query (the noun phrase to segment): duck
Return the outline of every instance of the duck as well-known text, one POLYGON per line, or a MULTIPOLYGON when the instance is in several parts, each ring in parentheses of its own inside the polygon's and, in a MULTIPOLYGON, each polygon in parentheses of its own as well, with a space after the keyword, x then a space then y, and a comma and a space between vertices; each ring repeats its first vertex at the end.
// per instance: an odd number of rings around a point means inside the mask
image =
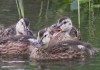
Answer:
POLYGON ((70 40, 81 40, 80 33, 77 28, 76 30, 76 27, 74 27, 70 18, 68 17, 63 17, 58 20, 58 24, 54 26, 56 27, 52 29, 56 29, 54 30, 58 31, 60 32, 55 32, 54 36, 58 41, 61 40, 59 41, 70 40))
POLYGON ((70 60, 75 59, 84 59, 92 56, 95 55, 96 52, 98 52, 98 49, 91 46, 91 44, 87 43, 77 40, 69 40, 57 42, 52 36, 50 32, 46 31, 46 33, 45 31, 40 41, 41 46, 37 48, 34 48, 34 49, 30 55, 30 58, 34 60, 38 60, 36 61, 41 60, 57 60, 66 59, 70 60))
POLYGON ((37 38, 29 36, 28 36, 22 35, 24 36, 17 36, 2 38, 4 39, 0 40, 0 53, 1 57, 3 55, 14 55, 18 56, 23 55, 21 56, 26 55, 27 58, 30 54, 32 52, 30 51, 34 48, 32 47, 37 47, 38 43, 38 42, 37 38))
POLYGON ((31 30, 29 30, 29 24, 30 26, 28 19, 27 18, 23 18, 19 20, 14 29, 13 28, 8 28, 5 30, 8 32, 5 32, 9 34, 7 36, 3 37, 0 41, 0 55, 5 55, 3 54, 8 55, 12 55, 10 54, 15 55, 22 55, 26 54, 27 55, 28 54, 29 56, 29 51, 31 51, 31 49, 29 49, 29 46, 34 46, 38 44, 38 41, 36 36, 33 36, 33 32, 32 34, 31 30), (15 35, 9 35, 10 34, 13 32, 15 32, 15 35), (12 29, 14 30, 12 31, 11 32, 12 29), (9 33, 10 31, 11 33, 9 33))
POLYGON ((0 37, 1 39, 5 37, 10 37, 18 35, 24 35, 33 36, 34 34, 33 33, 29 28, 30 23, 28 19, 26 18, 21 18, 17 23, 10 26, 11 27, 5 28, 3 27, 2 31, 1 29, 0 37))
POLYGON ((16 27, 16 35, 28 35, 29 27, 30 23, 28 19, 27 18, 24 18, 20 19, 17 23, 15 29, 16 27))
POLYGON ((38 39, 40 39, 43 35, 44 32, 48 31, 52 33, 52 37, 58 41, 59 42, 60 41, 73 40, 81 40, 81 38, 80 31, 74 26, 73 25, 71 19, 68 17, 63 17, 59 19, 57 23, 54 24, 49 27, 42 29, 38 32, 38 39))
POLYGON ((46 27, 38 31, 37 39, 40 40, 43 35, 46 31, 49 31, 52 35, 52 37, 54 33, 55 34, 59 32, 60 31, 62 31, 57 28, 58 27, 58 23, 57 25, 56 23, 48 27, 46 27))

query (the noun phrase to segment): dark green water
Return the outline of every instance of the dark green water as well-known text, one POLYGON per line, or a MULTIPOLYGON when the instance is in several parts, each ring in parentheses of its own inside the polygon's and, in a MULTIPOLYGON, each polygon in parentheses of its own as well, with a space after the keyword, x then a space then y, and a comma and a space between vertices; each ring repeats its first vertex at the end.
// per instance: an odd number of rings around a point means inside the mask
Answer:
MULTIPOLYGON (((31 24, 30 29, 32 29, 34 33, 41 29, 48 26, 52 25, 52 24, 57 22, 57 20, 63 16, 68 16, 72 19, 73 23, 73 25, 77 27, 78 29, 78 22, 77 9, 75 10, 73 10, 73 6, 71 9, 71 6, 72 2, 67 2, 67 0, 47 0, 43 0, 42 13, 41 11, 40 13, 41 3, 42 0, 24 0, 25 17, 29 18, 31 24), (48 1, 50 2, 48 3, 47 1, 48 1), (66 2, 68 3, 65 3, 66 2)), ((52 63, 46 62, 48 63, 35 63, 28 60, 16 60, 18 61, 12 60, 4 60, 2 61, 1 57, 0 60, 0 70, 100 70, 100 53, 96 53, 98 54, 93 57, 84 61, 61 61, 60 63, 56 62, 52 63)), ((89 21, 88 16, 89 18, 88 8, 88 3, 86 3, 81 5, 81 28, 80 28, 82 40, 86 42, 90 42, 94 47, 100 47, 100 14, 100 8, 93 8, 94 12, 92 12, 93 16, 93 20, 92 17, 89 21), (89 23, 90 20, 90 25, 89 23)), ((18 18, 18 13, 15 0, 0 0, 0 24, 4 24, 7 27, 13 24, 14 24, 18 21, 19 17, 18 18)), ((99 1, 97 0, 96 0, 94 1, 99 1)), ((100 0, 99 3, 100 5, 100 0)))

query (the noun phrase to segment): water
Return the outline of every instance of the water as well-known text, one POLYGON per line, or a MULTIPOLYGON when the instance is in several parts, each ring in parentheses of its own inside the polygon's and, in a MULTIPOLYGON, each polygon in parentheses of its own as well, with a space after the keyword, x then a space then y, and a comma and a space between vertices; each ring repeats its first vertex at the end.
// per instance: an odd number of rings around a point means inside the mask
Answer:
MULTIPOLYGON (((49 0, 49 6, 47 9, 48 4, 47 0, 43 0, 43 8, 41 13, 39 16, 41 5, 41 0, 34 0, 36 1, 30 0, 25 0, 24 3, 25 13, 25 17, 29 18, 31 24, 31 28, 29 28, 33 30, 33 32, 36 32, 42 28, 46 27, 53 24, 54 23, 56 23, 59 18, 63 16, 68 16, 72 19, 73 23, 76 27, 78 27, 77 14, 77 10, 74 10, 70 9, 72 3, 65 4, 63 1, 59 0, 49 0)), ((55 62, 57 61, 51 62, 33 62, 27 59, 23 58, 17 58, 13 59, 9 58, 4 59, 0 58, 0 70, 100 70, 100 53, 98 53, 93 57, 85 60, 65 61, 55 62)), ((88 7, 88 3, 85 3, 87 4, 81 6, 81 30, 80 28, 82 39, 83 41, 90 42, 94 47, 98 47, 100 46, 99 42, 100 42, 100 24, 99 25, 100 19, 100 8, 95 8, 93 14, 94 12, 94 19, 92 19, 90 24, 88 24, 88 7), (93 24, 92 25, 92 20, 94 20, 93 24)), ((14 0, 0 0, 0 24, 4 24, 7 27, 11 25, 16 23, 18 20, 19 19, 17 9, 16 4, 14 0)), ((68 0, 63 0, 66 1, 68 0)))
POLYGON ((55 62, 48 62, 50 61, 46 62, 40 62, 36 63, 38 62, 33 62, 26 60, 22 60, 20 59, 12 61, 13 60, 8 61, 6 60, 0 61, 0 70, 81 70, 79 69, 84 70, 99 70, 100 68, 100 59, 99 61, 100 57, 100 54, 96 55, 96 56, 86 60, 82 60, 68 61, 63 60, 62 62, 62 60, 58 62, 54 61, 55 62))

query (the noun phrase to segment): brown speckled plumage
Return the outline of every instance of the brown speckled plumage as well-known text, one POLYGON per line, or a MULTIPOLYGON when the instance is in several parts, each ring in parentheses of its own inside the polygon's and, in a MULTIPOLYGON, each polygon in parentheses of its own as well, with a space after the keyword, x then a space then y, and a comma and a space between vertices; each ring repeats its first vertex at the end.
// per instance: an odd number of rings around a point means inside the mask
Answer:
POLYGON ((50 60, 65 59, 83 59, 84 57, 84 59, 91 56, 95 54, 96 51, 97 53, 97 50, 92 47, 91 46, 90 44, 81 42, 79 41, 74 41, 70 40, 68 41, 63 41, 56 44, 52 44, 51 46, 51 43, 47 45, 49 47, 45 48, 43 47, 44 45, 39 48, 35 48, 34 50, 36 51, 32 51, 31 56, 32 59, 41 60, 50 60), (81 45, 85 46, 85 49, 80 49, 76 46, 81 45))

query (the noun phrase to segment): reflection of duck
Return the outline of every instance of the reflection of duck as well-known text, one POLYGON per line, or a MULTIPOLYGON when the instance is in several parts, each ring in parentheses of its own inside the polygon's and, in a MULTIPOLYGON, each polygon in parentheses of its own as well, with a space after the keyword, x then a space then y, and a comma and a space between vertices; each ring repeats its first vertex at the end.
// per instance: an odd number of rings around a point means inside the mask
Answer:
POLYGON ((45 29, 41 29, 38 33, 38 35, 37 39, 40 40, 43 35, 48 29, 49 28, 43 28, 45 29))
POLYGON ((67 40, 79 40, 80 38, 80 34, 78 30, 72 25, 72 23, 71 19, 67 17, 62 17, 64 18, 59 19, 58 23, 60 23, 56 25, 55 29, 57 29, 61 31, 59 33, 54 36, 56 36, 58 40, 62 41, 67 40))
POLYGON ((94 55, 97 50, 95 48, 91 47, 91 45, 87 43, 82 42, 77 40, 78 41, 73 40, 69 40, 60 42, 58 42, 54 39, 53 39, 51 35, 47 30, 43 35, 43 37, 41 37, 41 41, 40 41, 42 45, 40 48, 35 48, 33 52, 31 54, 31 58, 39 60, 37 59, 44 59, 42 60, 49 59, 59 59, 57 60, 62 59, 67 59, 82 58, 86 58, 86 57, 94 55))

